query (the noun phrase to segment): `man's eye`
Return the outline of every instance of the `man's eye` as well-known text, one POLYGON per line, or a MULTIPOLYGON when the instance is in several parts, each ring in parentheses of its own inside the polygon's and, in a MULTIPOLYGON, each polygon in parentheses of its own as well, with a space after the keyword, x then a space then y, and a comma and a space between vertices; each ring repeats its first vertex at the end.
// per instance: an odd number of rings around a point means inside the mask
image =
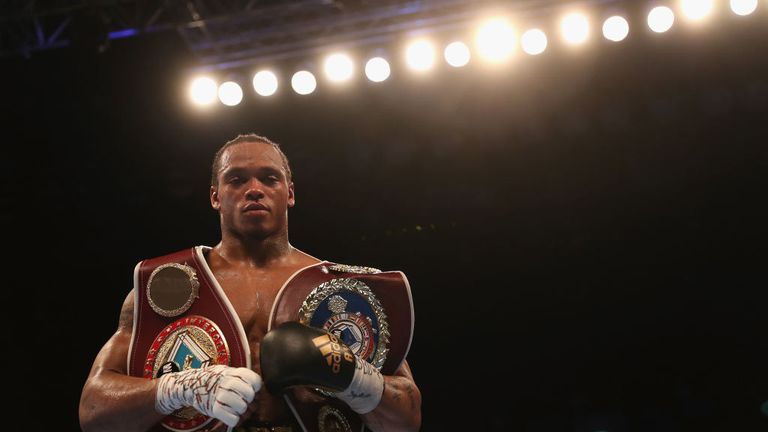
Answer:
POLYGON ((242 178, 240 177, 232 177, 229 179, 229 183, 233 184, 237 184, 242 183, 242 178))

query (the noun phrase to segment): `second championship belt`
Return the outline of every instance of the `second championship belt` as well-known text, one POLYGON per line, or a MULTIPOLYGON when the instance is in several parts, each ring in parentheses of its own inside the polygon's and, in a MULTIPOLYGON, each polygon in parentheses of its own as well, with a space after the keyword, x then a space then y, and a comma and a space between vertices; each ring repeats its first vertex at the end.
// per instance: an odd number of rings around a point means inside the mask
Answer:
MULTIPOLYGON (((251 367, 248 343, 244 330, 234 309, 212 274, 203 254, 207 247, 196 247, 161 257, 145 260, 138 264, 134 272, 134 318, 132 339, 127 361, 129 375, 153 379, 167 373, 219 364, 235 367, 251 367)), ((206 431, 218 425, 219 421, 201 414, 192 407, 185 407, 167 416, 153 430, 161 431, 170 430, 179 432, 206 431)))
MULTIPOLYGON (((393 374, 405 359, 410 348, 414 325, 414 311, 410 287, 404 273, 397 271, 384 272, 372 268, 323 262, 299 271, 289 279, 277 295, 270 315, 269 330, 287 321, 295 321, 324 330, 336 336, 360 358, 370 363, 385 375, 393 374)), ((362 431, 364 426, 359 415, 342 402, 319 389, 313 397, 307 397, 299 391, 286 391, 285 398, 305 432, 362 431)))

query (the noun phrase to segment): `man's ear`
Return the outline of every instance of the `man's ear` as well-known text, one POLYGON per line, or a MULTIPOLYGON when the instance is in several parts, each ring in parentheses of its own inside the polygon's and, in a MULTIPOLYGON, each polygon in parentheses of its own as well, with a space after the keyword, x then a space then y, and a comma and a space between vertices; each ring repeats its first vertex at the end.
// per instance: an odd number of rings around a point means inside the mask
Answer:
POLYGON ((221 205, 219 199, 217 187, 213 186, 211 186, 209 196, 210 194, 210 199, 211 207, 215 210, 220 210, 221 205))
POLYGON ((295 204, 295 195, 294 184, 295 183, 291 182, 288 187, 288 200, 287 205, 288 203, 288 208, 292 208, 295 204))

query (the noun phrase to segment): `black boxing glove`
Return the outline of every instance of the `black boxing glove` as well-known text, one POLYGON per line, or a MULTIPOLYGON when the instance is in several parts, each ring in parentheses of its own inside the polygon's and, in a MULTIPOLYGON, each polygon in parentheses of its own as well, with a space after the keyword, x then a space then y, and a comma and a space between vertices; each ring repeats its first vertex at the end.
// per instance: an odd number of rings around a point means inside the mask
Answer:
POLYGON ((264 382, 270 392, 279 393, 291 386, 306 385, 324 388, 333 392, 335 396, 347 403, 355 411, 364 414, 376 408, 382 396, 384 386, 383 377, 377 369, 367 362, 356 357, 349 348, 334 335, 322 330, 295 322, 285 322, 267 333, 261 343, 260 354, 261 371, 264 382))

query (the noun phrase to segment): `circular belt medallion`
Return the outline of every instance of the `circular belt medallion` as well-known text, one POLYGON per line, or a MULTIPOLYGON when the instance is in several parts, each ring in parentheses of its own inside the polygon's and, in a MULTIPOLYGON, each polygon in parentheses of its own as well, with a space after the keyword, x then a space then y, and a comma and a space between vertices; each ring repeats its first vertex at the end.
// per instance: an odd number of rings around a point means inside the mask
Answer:
POLYGON ((328 405, 324 405, 318 412, 318 427, 320 432, 352 432, 352 429, 341 411, 328 405))
MULTIPOLYGON (((229 350, 225 338, 214 322, 202 316, 192 315, 180 319, 168 325, 160 332, 151 346, 144 366, 143 377, 153 379, 167 373, 219 364, 228 365, 230 360, 229 350)), ((162 425, 171 430, 187 432, 198 429, 213 420, 190 407, 186 407, 179 410, 163 419, 162 425)))
POLYGON ((350 278, 333 279, 318 286, 307 297, 299 311, 299 323, 323 329, 337 336, 358 356, 378 368, 384 364, 388 352, 389 338, 389 326, 382 306, 369 287, 361 281, 350 278))
POLYGON ((147 285, 147 299, 152 309, 157 313, 166 317, 172 317, 180 315, 188 310, 198 296, 199 284, 195 271, 191 266, 175 263, 169 263, 158 267, 150 275, 147 285))

